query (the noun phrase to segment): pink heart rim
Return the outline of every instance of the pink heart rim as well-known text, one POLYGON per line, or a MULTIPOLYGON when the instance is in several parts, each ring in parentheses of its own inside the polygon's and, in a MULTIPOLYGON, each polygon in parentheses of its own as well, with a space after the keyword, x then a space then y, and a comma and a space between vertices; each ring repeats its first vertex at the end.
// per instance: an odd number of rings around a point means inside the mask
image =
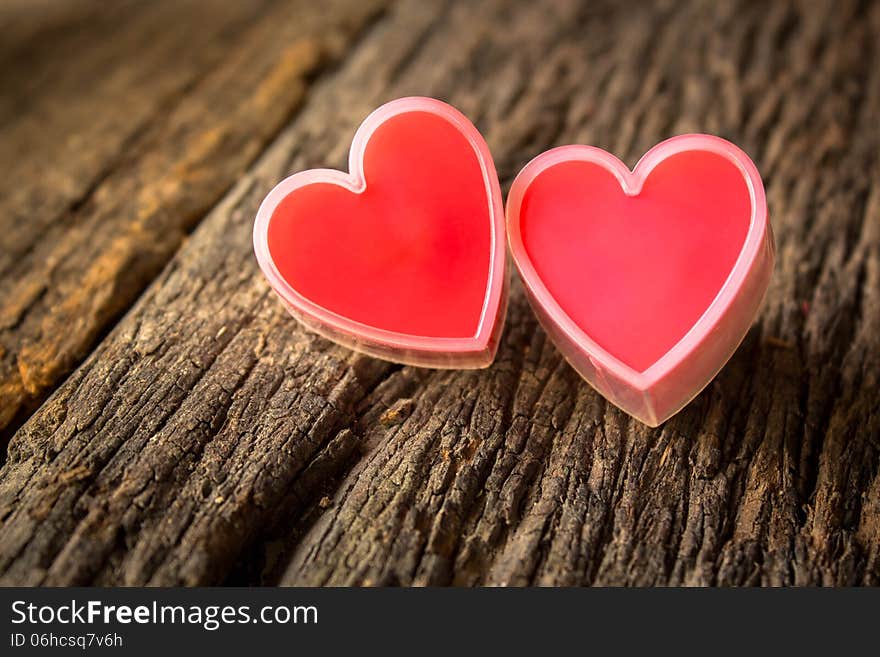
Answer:
POLYGON ((349 152, 349 173, 332 169, 311 169, 291 175, 276 185, 265 198, 258 209, 253 232, 254 249, 258 264, 272 287, 299 321, 329 339, 353 349, 398 362, 441 368, 485 367, 493 361, 504 319, 506 293, 505 214, 497 175, 488 145, 472 123, 457 109, 441 101, 426 97, 405 97, 388 102, 370 113, 355 133, 349 152), (462 133, 472 148, 479 162, 485 188, 491 226, 491 251, 485 296, 475 335, 464 338, 433 337, 405 334, 378 328, 347 318, 306 298, 285 280, 276 267, 268 247, 268 228, 276 208, 287 195, 310 184, 327 183, 336 185, 356 194, 361 194, 368 185, 363 169, 363 158, 371 137, 378 127, 393 117, 410 112, 426 112, 446 120, 462 133))
POLYGON ((590 358, 634 389, 646 393, 677 368, 688 356, 698 348, 736 298, 760 254, 769 230, 764 187, 757 169, 749 157, 735 145, 719 137, 702 134, 687 134, 670 138, 654 146, 641 158, 632 171, 617 157, 599 148, 583 145, 567 145, 546 151, 529 162, 514 180, 507 200, 508 236, 512 256, 532 299, 541 306, 549 319, 567 338, 590 358), (562 162, 583 161, 599 165, 614 174, 627 196, 638 196, 645 181, 656 166, 668 157, 686 151, 705 151, 725 157, 739 169, 747 185, 752 208, 749 226, 743 246, 731 271, 710 305, 686 334, 668 351, 644 371, 636 371, 602 348, 567 315, 541 281, 525 249, 520 229, 520 211, 523 198, 530 184, 545 170, 562 162))

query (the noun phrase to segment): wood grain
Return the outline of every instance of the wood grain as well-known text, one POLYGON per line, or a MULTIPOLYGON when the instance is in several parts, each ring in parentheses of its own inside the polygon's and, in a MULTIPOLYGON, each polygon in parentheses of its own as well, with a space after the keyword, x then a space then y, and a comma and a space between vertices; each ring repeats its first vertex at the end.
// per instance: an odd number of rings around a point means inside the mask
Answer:
POLYGON ((123 319, 13 437, 0 478, 0 581, 9 584, 194 584, 229 583, 340 584, 880 584, 880 313, 880 68, 880 5, 850 2, 637 4, 539 0, 514 4, 396 2, 344 56, 339 67, 320 76, 283 132, 208 214, 123 319), (343 166, 354 128, 373 107, 390 98, 417 93, 448 99, 474 120, 487 138, 505 187, 529 158, 551 146, 582 141, 611 150, 631 164, 650 146, 673 133, 711 131, 736 142, 752 155, 764 176, 778 248, 777 269, 760 320, 722 373, 688 408, 658 429, 648 429, 607 404, 573 373, 545 337, 515 284, 503 342, 494 366, 478 372, 447 372, 396 366, 348 352, 297 328, 259 276, 249 237, 256 206, 273 183, 291 171, 314 166, 343 166))
POLYGON ((89 6, 81 12, 73 6, 67 21, 50 13, 44 27, 31 27, 23 44, 10 46, 4 70, 10 82, 0 109, 0 159, 10 167, 10 174, 0 178, 0 434, 39 403, 89 352, 95 343, 162 268, 191 229, 218 200, 282 126, 304 96, 308 76, 340 55, 344 42, 376 12, 377 3, 351 1, 317 7, 310 3, 159 2, 122 4, 107 11, 89 6))

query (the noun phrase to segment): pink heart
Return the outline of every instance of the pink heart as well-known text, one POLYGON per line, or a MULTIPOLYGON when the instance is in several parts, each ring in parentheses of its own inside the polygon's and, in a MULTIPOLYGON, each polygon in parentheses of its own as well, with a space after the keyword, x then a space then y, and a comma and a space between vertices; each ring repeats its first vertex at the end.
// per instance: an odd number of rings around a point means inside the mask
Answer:
POLYGON ((705 135, 685 135, 666 140, 651 149, 631 171, 613 155, 594 147, 572 145, 549 150, 528 163, 511 187, 507 208, 509 245, 533 306, 545 329, 575 369, 607 399, 649 426, 657 426, 680 410, 707 385, 737 348, 752 323, 767 288, 774 263, 774 248, 762 181, 753 163, 739 148, 721 138, 705 135))
POLYGON ((506 296, 504 217, 498 178, 487 145, 474 126, 454 108, 431 98, 404 98, 387 103, 372 113, 358 129, 350 149, 349 173, 323 169, 300 172, 282 181, 270 192, 259 209, 254 230, 254 249, 264 274, 294 316, 310 328, 343 345, 383 358, 410 364, 455 368, 487 366, 493 360, 503 322, 506 296))

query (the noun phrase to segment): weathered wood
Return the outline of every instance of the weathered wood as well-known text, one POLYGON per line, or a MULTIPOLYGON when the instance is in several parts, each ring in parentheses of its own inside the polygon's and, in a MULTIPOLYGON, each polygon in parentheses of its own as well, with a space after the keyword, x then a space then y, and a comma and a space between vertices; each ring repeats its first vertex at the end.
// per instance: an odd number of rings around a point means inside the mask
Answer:
POLYGON ((0 581, 13 584, 136 583, 441 584, 880 584, 880 312, 880 69, 880 5, 848 3, 698 3, 632 7, 557 0, 495 2, 399 3, 379 20, 335 72, 321 77, 286 130, 201 224, 131 311, 13 438, 0 479, 0 581), (761 319, 722 374, 686 410, 653 431, 608 405, 575 375, 545 338, 516 285, 497 363, 482 372, 446 372, 394 366, 346 351, 297 328, 258 274, 249 244, 253 215, 266 189, 288 172, 310 166, 343 165, 356 124, 381 101, 414 92, 450 99, 484 130, 505 184, 532 155, 559 143, 586 142, 610 149, 631 163, 657 140, 684 131, 713 131, 744 146, 764 174, 780 259, 761 319))
POLYGON ((127 308, 172 255, 188 231, 235 181, 283 124, 303 97, 308 75, 340 54, 344 42, 375 13, 378 3, 344 0, 327 4, 196 2, 131 3, 106 10, 103 3, 83 13, 71 6, 66 21, 50 12, 46 25, 31 27, 22 43, 9 45, 5 54, 3 102, 0 106, 0 158, 11 171, 0 179, 0 441, 5 427, 32 409, 85 357, 108 326, 127 308))

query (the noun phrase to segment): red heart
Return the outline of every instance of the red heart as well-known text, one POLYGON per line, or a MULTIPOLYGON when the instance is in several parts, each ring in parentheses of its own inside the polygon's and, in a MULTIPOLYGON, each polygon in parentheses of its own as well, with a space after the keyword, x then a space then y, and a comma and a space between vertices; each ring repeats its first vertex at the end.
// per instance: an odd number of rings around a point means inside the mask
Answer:
POLYGON ((529 163, 514 181, 508 202, 508 231, 513 255, 541 322, 576 369, 609 400, 653 427, 679 410, 707 384, 735 350, 753 320, 768 284, 773 262, 773 243, 760 176, 748 156, 729 142, 706 135, 686 135, 668 140, 650 150, 632 172, 608 152, 585 146, 568 146, 548 151, 529 163))
POLYGON ((455 367, 487 366, 494 356, 501 327, 505 295, 504 220, 499 185, 488 147, 473 125, 454 108, 430 98, 405 98, 383 105, 366 119, 354 138, 350 154, 350 174, 329 170, 312 170, 298 173, 279 184, 267 197, 259 210, 254 235, 256 256, 269 281, 298 319, 336 342, 385 358, 412 364, 455 367))

